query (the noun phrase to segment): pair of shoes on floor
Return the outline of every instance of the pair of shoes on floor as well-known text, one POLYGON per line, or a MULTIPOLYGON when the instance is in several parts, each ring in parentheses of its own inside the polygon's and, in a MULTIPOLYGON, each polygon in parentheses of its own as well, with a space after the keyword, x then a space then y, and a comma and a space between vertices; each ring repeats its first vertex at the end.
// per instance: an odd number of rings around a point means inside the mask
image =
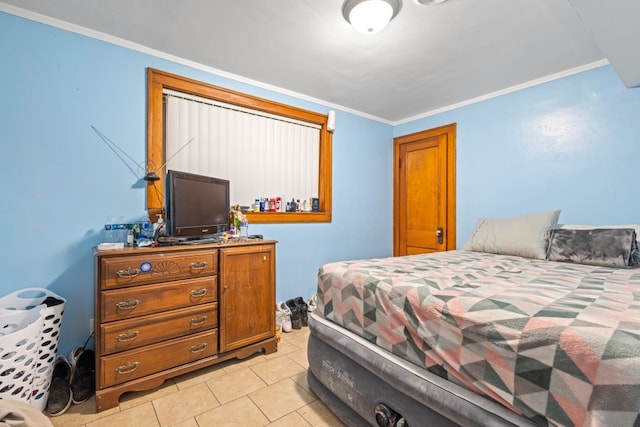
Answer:
POLYGON ((70 384, 73 404, 79 404, 85 402, 92 396, 95 390, 95 356, 94 351, 83 346, 78 346, 70 354, 69 359, 73 369, 70 384))
POLYGON ((276 323, 280 325, 283 332, 290 332, 292 327, 291 320, 291 312, 284 301, 276 304, 276 323))
POLYGON ((74 349, 70 354, 68 359, 63 355, 57 356, 54 364, 46 410, 49 416, 53 417, 61 415, 67 411, 72 403, 77 404, 85 402, 91 397, 95 390, 95 360, 93 350, 85 349, 82 345, 74 349))
POLYGON ((67 358, 63 355, 56 357, 54 364, 46 409, 47 414, 52 417, 59 416, 66 412, 71 405, 72 401, 71 389, 70 384, 72 371, 72 367, 67 358))
POLYGON ((291 323, 293 329, 300 329, 304 326, 308 326, 308 306, 306 302, 300 297, 295 297, 297 298, 286 300, 286 306, 291 310, 291 323))

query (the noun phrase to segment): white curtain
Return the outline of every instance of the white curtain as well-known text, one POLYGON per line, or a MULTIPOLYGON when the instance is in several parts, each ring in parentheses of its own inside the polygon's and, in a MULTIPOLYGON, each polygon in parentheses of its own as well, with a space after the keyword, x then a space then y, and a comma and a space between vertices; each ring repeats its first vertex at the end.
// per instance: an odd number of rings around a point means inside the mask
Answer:
POLYGON ((251 206, 256 198, 270 198, 281 197, 285 203, 292 199, 307 200, 318 195, 320 126, 316 125, 172 91, 165 90, 165 150, 166 168, 230 180, 230 196, 232 205, 251 206))

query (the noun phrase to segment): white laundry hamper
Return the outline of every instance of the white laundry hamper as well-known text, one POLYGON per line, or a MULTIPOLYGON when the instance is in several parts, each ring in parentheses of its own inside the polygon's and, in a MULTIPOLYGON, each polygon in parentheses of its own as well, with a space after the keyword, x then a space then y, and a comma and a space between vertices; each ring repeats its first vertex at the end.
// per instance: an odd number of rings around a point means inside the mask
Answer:
POLYGON ((0 398, 4 398, 23 401, 43 411, 46 407, 58 345, 66 300, 45 288, 24 288, 0 298, 0 398), (45 300, 56 301, 56 305, 44 305, 45 300), (21 375, 18 371, 24 371, 21 375))

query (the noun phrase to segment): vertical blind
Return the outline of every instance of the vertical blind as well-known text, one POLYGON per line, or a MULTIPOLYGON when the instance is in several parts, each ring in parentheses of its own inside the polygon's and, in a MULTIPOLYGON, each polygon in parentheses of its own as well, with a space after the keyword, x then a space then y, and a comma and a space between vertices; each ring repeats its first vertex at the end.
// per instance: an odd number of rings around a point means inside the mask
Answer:
POLYGON ((230 180, 230 197, 232 205, 251 206, 257 198, 270 198, 281 197, 285 202, 292 199, 307 200, 318 195, 320 126, 288 118, 164 89, 165 117, 165 155, 167 169, 177 170, 230 180))

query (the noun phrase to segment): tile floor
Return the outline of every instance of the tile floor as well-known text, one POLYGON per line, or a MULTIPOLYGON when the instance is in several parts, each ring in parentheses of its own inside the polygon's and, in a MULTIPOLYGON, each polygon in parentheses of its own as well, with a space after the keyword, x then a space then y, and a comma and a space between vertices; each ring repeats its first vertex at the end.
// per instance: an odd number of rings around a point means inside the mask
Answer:
POLYGON ((242 361, 232 360, 166 381, 160 388, 143 392, 124 393, 120 399, 119 406, 96 414, 94 397, 81 405, 73 405, 64 415, 50 418, 55 427, 100 427, 104 426, 135 427, 177 426, 182 427, 270 426, 285 427, 290 426, 301 427, 344 426, 309 389, 306 379, 308 365, 306 350, 308 335, 308 327, 288 333, 283 333, 276 353, 268 355, 258 354, 242 361))

